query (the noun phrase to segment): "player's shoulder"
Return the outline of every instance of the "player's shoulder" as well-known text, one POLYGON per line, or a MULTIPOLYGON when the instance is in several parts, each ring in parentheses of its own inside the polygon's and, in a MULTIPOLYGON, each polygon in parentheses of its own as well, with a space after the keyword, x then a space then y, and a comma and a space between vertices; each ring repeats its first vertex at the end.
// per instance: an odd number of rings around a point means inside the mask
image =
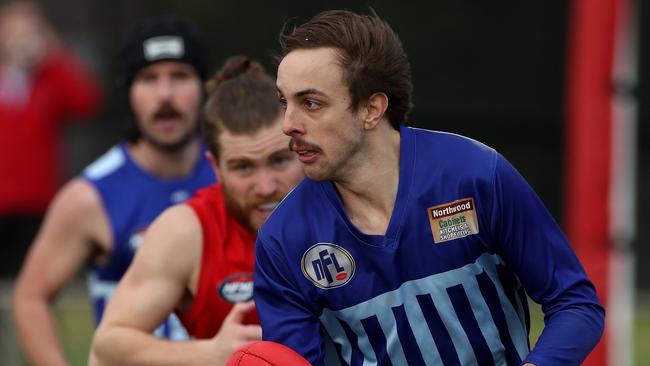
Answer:
POLYGON ((176 250, 181 251, 188 250, 200 244, 202 239, 202 230, 200 221, 196 213, 190 206, 185 203, 180 203, 167 208, 156 218, 148 228, 144 243, 151 242, 156 244, 150 244, 160 248, 164 247, 168 248, 168 252, 172 253, 176 250))
POLYGON ((493 148, 475 139, 455 133, 417 128, 413 127, 407 127, 413 137, 412 139, 417 146, 418 152, 422 151, 443 152, 447 155, 458 154, 469 154, 479 156, 491 156, 496 152, 493 148))
POLYGON ((411 136, 402 140, 413 146, 415 169, 430 175, 436 175, 436 172, 445 176, 489 177, 493 174, 498 155, 495 149, 483 143, 468 137, 457 134, 446 132, 409 128, 411 136))
POLYGON ((81 217, 102 210, 102 205, 100 195, 92 184, 85 179, 78 177, 71 180, 62 186, 53 199, 49 211, 61 208, 65 210, 68 214, 75 214, 81 217))
POLYGON ((200 221, 195 211, 186 203, 179 203, 167 208, 155 219, 150 228, 154 228, 174 236, 183 236, 193 234, 195 231, 200 230, 200 221))
POLYGON ((197 190, 192 197, 185 201, 185 205, 191 209, 199 219, 207 224, 215 224, 222 223, 226 218, 227 214, 225 198, 223 193, 223 189, 220 183, 214 183, 197 190))
POLYGON ((129 157, 123 144, 119 144, 112 147, 91 163, 82 171, 81 176, 92 182, 98 181, 115 175, 125 167, 129 161, 129 157))
POLYGON ((200 261, 203 235, 200 222, 194 211, 184 203, 171 206, 163 211, 148 228, 142 244, 137 251, 135 265, 142 266, 144 262, 150 270, 154 270, 159 273, 178 278, 185 278, 196 269, 200 261))
POLYGON ((61 187, 52 200, 47 210, 45 221, 50 223, 49 227, 67 228, 68 233, 81 233, 94 237, 106 237, 105 233, 108 226, 108 222, 105 213, 100 195, 93 185, 86 180, 81 178, 74 178, 61 187))

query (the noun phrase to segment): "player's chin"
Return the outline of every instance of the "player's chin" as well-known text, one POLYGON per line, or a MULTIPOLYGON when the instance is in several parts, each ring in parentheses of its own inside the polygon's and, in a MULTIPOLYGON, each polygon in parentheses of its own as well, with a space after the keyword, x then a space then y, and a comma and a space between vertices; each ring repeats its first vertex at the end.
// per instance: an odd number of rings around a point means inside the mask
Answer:
POLYGON ((257 209, 254 209, 249 218, 250 225, 256 232, 261 227, 263 223, 267 220, 271 213, 271 211, 265 211, 257 209))
POLYGON ((322 181, 330 179, 330 176, 322 169, 315 167, 316 166, 305 165, 304 168, 304 172, 307 177, 312 180, 317 181, 322 181))

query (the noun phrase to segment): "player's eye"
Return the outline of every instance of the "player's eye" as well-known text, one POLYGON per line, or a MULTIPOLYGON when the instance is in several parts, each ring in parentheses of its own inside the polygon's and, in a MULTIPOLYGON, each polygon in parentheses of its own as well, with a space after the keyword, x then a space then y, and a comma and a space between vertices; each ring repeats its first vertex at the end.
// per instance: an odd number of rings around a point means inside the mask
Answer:
POLYGON ((304 105, 306 109, 311 110, 316 110, 321 108, 321 103, 311 99, 307 99, 304 101, 304 105))
POLYGON ((274 157, 271 161, 271 166, 276 167, 280 168, 285 166, 293 159, 294 155, 293 153, 291 156, 282 156, 274 157))
POLYGON ((179 80, 186 80, 190 78, 191 76, 192 75, 188 72, 184 70, 179 70, 181 71, 176 71, 172 73, 171 77, 174 79, 179 80))
POLYGON ((245 164, 240 164, 236 165, 231 169, 241 175, 249 174, 252 170, 252 166, 253 165, 244 163, 245 164))
POLYGON ((151 82, 156 80, 156 74, 149 72, 144 72, 137 74, 137 76, 135 77, 135 81, 142 82, 151 82))

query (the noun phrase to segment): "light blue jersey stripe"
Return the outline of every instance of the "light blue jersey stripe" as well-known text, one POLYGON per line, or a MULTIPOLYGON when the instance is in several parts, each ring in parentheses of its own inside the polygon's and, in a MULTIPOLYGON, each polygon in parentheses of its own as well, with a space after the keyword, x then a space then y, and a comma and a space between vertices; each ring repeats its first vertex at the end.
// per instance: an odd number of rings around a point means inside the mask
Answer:
POLYGON ((347 337, 343 328, 335 318, 334 321, 324 324, 326 326, 326 330, 332 341, 337 344, 341 345, 341 351, 342 357, 349 364, 351 363, 352 355, 352 350, 350 342, 347 341, 347 337))
POLYGON ((520 359, 525 359, 529 352, 528 339, 525 321, 523 306, 519 297, 515 296, 517 303, 518 310, 514 308, 507 296, 499 279, 496 265, 502 263, 501 259, 496 263, 489 261, 483 259, 485 255, 479 257, 478 262, 484 265, 485 271, 488 275, 496 287, 500 303, 505 315, 508 329, 520 359))
MULTIPOLYGON (((450 336, 459 358, 461 365, 466 365, 479 366, 469 340, 457 316, 447 292, 446 288, 452 286, 447 286, 443 288, 434 287, 429 292, 441 318, 450 336)), ((428 281, 432 280, 430 276, 428 281)))
MULTIPOLYGON (((352 325, 351 323, 351 328, 358 337, 358 345, 364 357, 364 366, 377 365, 377 358, 372 347, 369 339, 361 323, 362 322, 356 322, 352 325)), ((351 363, 351 359, 345 361, 349 364, 351 363)))
POLYGON ((397 325, 392 310, 388 308, 389 311, 384 311, 378 314, 377 317, 382 330, 386 337, 387 352, 393 365, 404 365, 408 364, 402 347, 400 341, 397 329, 397 325))
POLYGON ((404 283, 397 289, 380 295, 351 307, 337 311, 325 309, 319 319, 336 344, 341 344, 342 359, 351 364, 352 350, 339 319, 347 323, 358 338, 358 346, 364 357, 364 365, 377 365, 377 358, 361 322, 364 319, 375 316, 387 340, 387 352, 393 364, 399 365, 407 363, 398 335, 396 321, 391 308, 403 305, 419 349, 426 364, 442 364, 442 359, 428 328, 420 326, 427 322, 415 296, 422 295, 430 295, 453 344, 462 365, 478 365, 471 343, 457 315, 447 289, 454 286, 462 285, 482 333, 494 358, 495 364, 506 364, 505 348, 502 342, 488 306, 480 290, 476 276, 485 271, 496 287, 500 304, 505 314, 507 326, 520 357, 524 359, 529 350, 524 322, 508 299, 498 279, 497 266, 503 262, 498 255, 486 253, 479 257, 475 262, 453 270, 404 283))
MULTIPOLYGON (((423 326, 412 327, 412 329, 414 336, 420 350, 422 350, 422 357, 426 365, 442 365, 442 360, 433 338, 428 328, 423 326)), ((410 324, 427 324, 427 323, 421 308, 417 301, 408 301, 405 305, 405 311, 410 324)))
POLYGON ((466 283, 462 285, 467 294, 472 294, 468 297, 474 316, 475 316, 482 334, 488 345, 493 356, 496 365, 506 364, 505 353, 505 349, 497 328, 488 306, 481 294, 479 287, 477 283, 466 283))

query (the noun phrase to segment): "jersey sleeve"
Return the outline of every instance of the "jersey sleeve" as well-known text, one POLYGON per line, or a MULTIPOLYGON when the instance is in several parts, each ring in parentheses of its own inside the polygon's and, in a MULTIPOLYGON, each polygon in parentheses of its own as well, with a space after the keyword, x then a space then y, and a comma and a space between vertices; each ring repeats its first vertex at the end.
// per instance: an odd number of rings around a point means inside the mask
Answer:
POLYGON ((540 365, 579 365, 599 341, 604 327, 604 311, 597 298, 595 289, 561 230, 536 194, 524 179, 500 154, 497 159, 494 178, 494 201, 492 207, 492 229, 505 261, 516 273, 529 296, 536 302, 541 304, 544 313, 545 327, 536 345, 525 361, 540 365))
POLYGON ((300 354, 312 364, 318 366, 324 364, 325 347, 319 320, 313 311, 308 308, 308 303, 294 285, 291 272, 282 256, 270 245, 258 236, 255 246, 254 297, 263 332, 263 339, 283 344, 291 348, 300 354))

